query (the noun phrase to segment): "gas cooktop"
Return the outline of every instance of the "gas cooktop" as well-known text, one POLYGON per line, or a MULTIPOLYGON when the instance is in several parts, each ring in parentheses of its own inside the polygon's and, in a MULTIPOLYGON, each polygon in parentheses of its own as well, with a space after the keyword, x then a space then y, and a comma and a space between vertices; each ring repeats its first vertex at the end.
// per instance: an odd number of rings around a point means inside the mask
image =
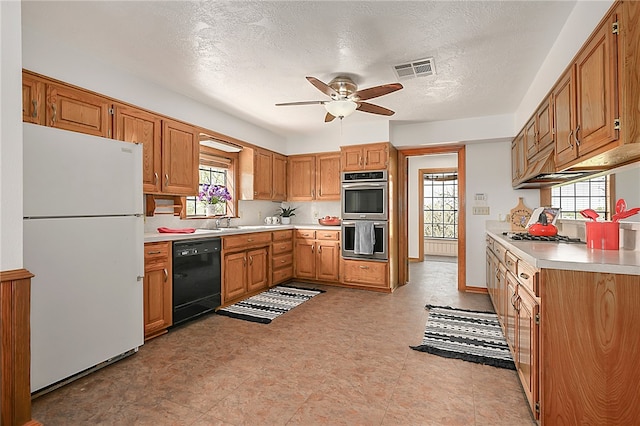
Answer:
POLYGON ((560 235, 550 236, 535 236, 528 233, 523 233, 503 232, 503 236, 504 235, 513 240, 536 241, 556 242, 575 243, 586 243, 577 238, 572 238, 565 236, 560 235))

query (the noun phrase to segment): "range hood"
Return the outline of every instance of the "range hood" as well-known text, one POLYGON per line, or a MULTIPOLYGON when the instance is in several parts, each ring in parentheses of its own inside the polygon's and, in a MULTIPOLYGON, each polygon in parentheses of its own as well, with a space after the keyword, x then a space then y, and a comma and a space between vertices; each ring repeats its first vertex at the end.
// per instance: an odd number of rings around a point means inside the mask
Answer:
POLYGON ((573 170, 569 169, 561 171, 556 171, 555 158, 555 151, 551 149, 539 157, 526 171, 523 181, 514 186, 515 189, 519 189, 540 188, 573 181, 601 172, 604 169, 573 170))

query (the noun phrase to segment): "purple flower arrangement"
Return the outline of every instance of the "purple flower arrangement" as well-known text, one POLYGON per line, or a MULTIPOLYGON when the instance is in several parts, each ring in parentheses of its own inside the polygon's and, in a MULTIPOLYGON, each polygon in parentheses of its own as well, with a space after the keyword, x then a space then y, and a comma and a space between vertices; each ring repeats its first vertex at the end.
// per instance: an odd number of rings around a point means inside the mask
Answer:
POLYGON ((206 204, 216 204, 232 200, 231 199, 231 196, 228 190, 225 186, 220 185, 208 184, 203 184, 201 190, 198 195, 198 199, 206 204))

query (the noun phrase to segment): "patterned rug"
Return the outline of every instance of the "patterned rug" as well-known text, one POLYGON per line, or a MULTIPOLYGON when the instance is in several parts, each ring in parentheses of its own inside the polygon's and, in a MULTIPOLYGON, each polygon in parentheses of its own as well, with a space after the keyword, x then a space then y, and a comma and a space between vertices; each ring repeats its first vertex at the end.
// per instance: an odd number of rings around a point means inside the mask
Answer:
POLYGON ((515 366, 510 351, 495 313, 472 311, 447 307, 427 305, 429 314, 422 344, 418 346, 409 346, 415 350, 425 352, 444 357, 457 359, 514 370, 515 366))
POLYGON ((217 313, 223 315, 239 319, 267 324, 274 319, 319 294, 324 292, 323 290, 302 288, 287 286, 277 286, 261 293, 217 311, 217 313))

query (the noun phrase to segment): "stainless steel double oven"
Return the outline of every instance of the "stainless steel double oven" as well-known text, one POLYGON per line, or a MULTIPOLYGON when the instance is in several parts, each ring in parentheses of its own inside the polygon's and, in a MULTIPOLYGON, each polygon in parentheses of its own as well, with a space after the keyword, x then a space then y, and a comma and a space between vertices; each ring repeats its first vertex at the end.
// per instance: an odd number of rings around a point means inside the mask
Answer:
POLYGON ((342 216, 342 258, 351 259, 388 260, 388 187, 387 170, 382 171, 342 172, 342 194, 341 198, 342 216), (359 221, 369 221, 373 222, 375 241, 372 254, 355 253, 356 223, 359 221))

